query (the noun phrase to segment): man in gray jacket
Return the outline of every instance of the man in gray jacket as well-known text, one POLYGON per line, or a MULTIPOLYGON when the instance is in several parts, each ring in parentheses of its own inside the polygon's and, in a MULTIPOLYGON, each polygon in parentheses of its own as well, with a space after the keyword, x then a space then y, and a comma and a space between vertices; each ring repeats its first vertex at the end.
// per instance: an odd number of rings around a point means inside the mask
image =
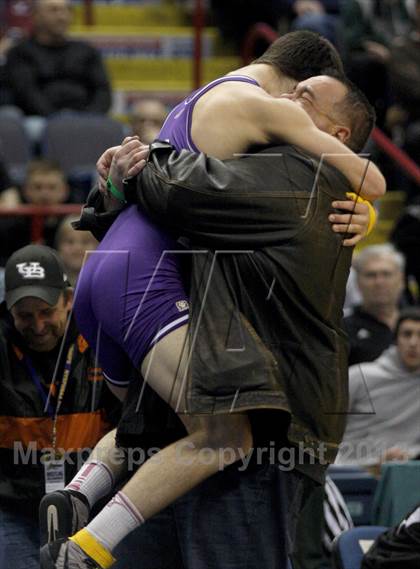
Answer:
POLYGON ((396 344, 387 349, 379 358, 372 362, 351 366, 349 373, 349 393, 350 397, 348 421, 337 462, 370 465, 392 459, 404 459, 417 455, 420 447, 420 432, 418 426, 418 420, 420 413, 420 307, 411 307, 402 311, 396 325, 396 344))

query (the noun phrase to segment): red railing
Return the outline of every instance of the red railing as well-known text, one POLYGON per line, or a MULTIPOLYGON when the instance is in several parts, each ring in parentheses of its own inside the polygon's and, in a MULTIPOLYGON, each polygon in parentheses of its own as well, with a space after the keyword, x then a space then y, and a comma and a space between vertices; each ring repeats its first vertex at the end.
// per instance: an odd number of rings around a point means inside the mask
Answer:
MULTIPOLYGON (((413 180, 420 186, 420 168, 418 164, 408 156, 408 154, 395 145, 379 128, 375 127, 372 133, 372 138, 380 149, 386 154, 413 180)), ((269 45, 277 39, 278 35, 275 30, 266 24, 262 23, 258 23, 253 26, 248 33, 244 43, 242 55, 245 64, 249 64, 255 57, 254 52, 255 44, 257 40, 262 39, 266 40, 269 45)))
POLYGON ((408 154, 395 145, 379 128, 375 128, 372 134, 372 138, 380 149, 388 155, 405 173, 407 175, 419 185, 420 185, 420 168, 415 161, 410 158, 408 154))
POLYGON ((0 207, 0 217, 10 217, 31 216, 31 242, 36 243, 41 243, 43 236, 45 218, 52 216, 64 217, 65 216, 75 214, 80 214, 82 206, 81 204, 64 204, 52 206, 38 206, 25 204, 14 207, 0 207))
POLYGON ((94 0, 84 0, 84 15, 85 25, 90 26, 94 25, 93 1, 94 0))
POLYGON ((275 41, 278 37, 278 33, 270 26, 264 23, 258 23, 251 27, 244 41, 242 49, 242 58, 245 65, 248 65, 255 57, 254 48, 255 50, 255 45, 258 40, 266 40, 269 45, 275 41))

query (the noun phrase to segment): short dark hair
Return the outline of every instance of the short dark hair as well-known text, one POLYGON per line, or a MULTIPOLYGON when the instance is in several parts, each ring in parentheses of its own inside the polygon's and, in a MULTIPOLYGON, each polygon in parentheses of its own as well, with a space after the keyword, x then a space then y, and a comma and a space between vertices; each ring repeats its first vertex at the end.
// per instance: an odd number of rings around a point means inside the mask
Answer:
POLYGON ((400 314, 396 324, 395 331, 395 337, 397 337, 402 323, 407 320, 411 320, 420 322, 420 307, 416 306, 412 306, 402 309, 400 312, 400 314))
POLYGON ((339 54, 334 46, 325 38, 319 34, 309 31, 294 31, 286 34, 274 41, 264 53, 252 63, 263 63, 271 65, 283 74, 298 81, 302 81, 314 76, 328 74, 329 72, 344 76, 344 71, 342 62, 339 54))
POLYGON ((343 119, 343 123, 348 125, 351 131, 351 135, 349 140, 346 144, 350 149, 357 153, 362 151, 375 125, 376 118, 376 114, 374 109, 363 92, 351 81, 347 78, 333 73, 327 73, 334 77, 342 83, 348 90, 343 100, 335 105, 337 113, 343 119))
POLYGON ((63 179, 65 182, 66 178, 65 173, 58 163, 52 160, 44 159, 37 159, 30 161, 27 167, 26 176, 26 183, 34 174, 43 174, 58 173, 63 179))

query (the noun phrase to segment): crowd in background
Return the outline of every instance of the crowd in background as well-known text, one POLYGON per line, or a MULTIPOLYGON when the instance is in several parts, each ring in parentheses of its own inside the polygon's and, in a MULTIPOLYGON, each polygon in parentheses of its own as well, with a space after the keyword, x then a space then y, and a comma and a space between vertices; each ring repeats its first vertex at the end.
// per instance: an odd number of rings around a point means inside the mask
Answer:
MULTIPOLYGON (((356 256, 348 293, 348 313, 344 324, 350 339, 350 383, 352 412, 366 412, 365 380, 378 388, 372 390, 372 405, 393 402, 392 416, 399 416, 398 424, 393 420, 389 433, 384 427, 391 417, 377 415, 350 423, 344 439, 348 442, 369 437, 387 452, 369 456, 368 467, 390 459, 412 460, 420 455, 420 433, 415 421, 419 411, 420 355, 408 343, 420 337, 420 309, 413 307, 419 302, 420 278, 420 186, 386 158, 372 141, 367 149, 384 169, 390 190, 403 190, 407 196, 402 217, 396 219, 390 240, 394 243, 368 247, 356 256), (412 326, 397 325, 402 314, 412 326), (409 434, 405 448, 396 443, 409 434), (406 287, 410 278, 417 283, 416 287, 406 287), (403 384, 404 399, 398 396, 403 384), (384 383, 389 382, 391 388, 383 390, 384 383)), ((30 151, 30 160, 22 171, 10 169, 0 144, 0 206, 5 208, 23 203, 44 206, 83 202, 89 185, 95 180, 90 174, 80 182, 80 172, 68 172, 46 156, 44 137, 49 120, 67 113, 107 115, 112 112, 112 87, 99 52, 87 42, 70 39, 71 10, 68 2, 58 2, 55 10, 50 9, 48 0, 40 0, 33 15, 31 34, 18 39, 10 35, 5 27, 0 33, 0 120, 21 121, 30 151)), ((420 166, 420 0, 210 0, 206 3, 209 20, 218 26, 228 49, 240 50, 252 24, 263 21, 279 31, 310 29, 323 34, 339 49, 349 76, 365 93, 376 109, 378 126, 420 166)), ((74 285, 87 251, 94 249, 97 242, 88 233, 73 230, 71 222, 77 218, 50 215, 44 220, 43 243, 58 250, 70 283, 74 285)), ((145 98, 131 107, 121 132, 138 134, 145 143, 151 143, 157 135, 168 110, 161 101, 145 98)), ((11 254, 31 242, 31 222, 29 217, 0 217, 0 266, 4 267, 11 254)), ((355 462, 353 455, 342 463, 355 462)))
MULTIPOLYGON (((80 187, 80 176, 68 172, 59 164, 45 156, 45 133, 50 120, 69 113, 74 117, 111 113, 112 89, 100 52, 87 42, 72 39, 69 33, 72 15, 70 3, 65 0, 40 0, 31 15, 31 32, 14 41, 4 28, 0 42, 0 120, 20 120, 29 144, 31 160, 17 173, 3 159, 0 145, 0 205, 5 207, 26 204, 49 206, 82 202, 93 179, 91 171, 80 187)), ((286 30, 309 29, 325 35, 341 52, 349 77, 361 87, 375 107, 380 127, 418 163, 420 155, 420 0, 271 0, 222 2, 212 0, 206 3, 209 21, 217 24, 229 50, 233 43, 239 51, 249 29, 255 22, 264 21, 275 29, 286 30)), ((402 216, 396 222, 391 238, 397 250, 388 245, 370 248, 356 259, 348 287, 346 327, 350 337, 350 365, 375 359, 393 343, 395 326, 401 308, 417 303, 420 284, 420 264, 418 252, 420 241, 420 188, 397 168, 390 168, 386 160, 389 190, 406 189, 407 203, 402 216), (413 288, 405 286, 410 279, 418 284, 413 288), (374 270, 365 269, 373 264, 374 270)), ((50 215, 44 219, 43 243, 58 250, 73 284, 82 265, 86 250, 95 248, 95 241, 90 235, 73 230, 70 221, 75 218, 50 215)), ((145 143, 153 142, 168 110, 160 100, 145 98, 132 105, 121 133, 137 133, 145 143)), ((31 242, 31 217, 0 217, 0 266, 4 266, 12 253, 31 242)), ((381 163, 380 151, 371 143, 368 149, 381 163)))
MULTIPOLYGON (((21 120, 28 143, 28 157, 37 162, 17 168, 9 165, 0 131, 0 205, 15 205, 19 203, 53 204, 82 202, 92 181, 92 170, 84 177, 74 166, 71 171, 60 163, 68 188, 49 191, 40 187, 41 180, 54 176, 48 170, 52 165, 40 165, 43 159, 50 158, 46 126, 50 121, 64 114, 106 116, 112 114, 112 87, 99 51, 86 41, 73 40, 69 34, 72 16, 70 2, 63 2, 61 8, 48 9, 49 2, 40 2, 32 17, 28 9, 31 3, 26 1, 17 3, 21 13, 26 4, 31 32, 21 30, 22 37, 17 39, 16 26, 10 34, 6 27, 6 6, 14 3, 3 3, 2 26, 0 40, 0 117, 5 120, 21 120), (38 191, 31 191, 33 171, 42 169, 45 174, 38 174, 38 191)), ((281 33, 288 30, 309 29, 323 34, 339 49, 349 76, 366 94, 377 110, 377 125, 418 164, 420 155, 420 3, 416 0, 263 0, 255 1, 233 0, 229 3, 209 0, 205 3, 208 22, 218 25, 227 50, 234 48, 239 55, 246 35, 254 23, 264 21, 281 33)), ((414 251, 419 235, 419 185, 390 161, 371 140, 366 149, 382 167, 388 182, 388 190, 402 190, 406 193, 407 205, 406 215, 393 237, 395 244, 407 257, 408 272, 419 282, 419 266, 414 251)), ((145 98, 129 108, 121 133, 137 132, 146 143, 153 139, 168 110, 162 102, 145 98)), ((1 227, 21 234, 14 248, 28 242, 29 234, 27 228, 15 229, 15 223, 3 218, 1 227)), ((9 246, 0 245, 0 257, 2 265, 12 251, 9 246)), ((53 243, 54 224, 48 221, 46 244, 53 243)), ((177 0, 177 4, 191 8, 192 3, 177 0)), ((256 50, 267 47, 257 43, 256 50)))

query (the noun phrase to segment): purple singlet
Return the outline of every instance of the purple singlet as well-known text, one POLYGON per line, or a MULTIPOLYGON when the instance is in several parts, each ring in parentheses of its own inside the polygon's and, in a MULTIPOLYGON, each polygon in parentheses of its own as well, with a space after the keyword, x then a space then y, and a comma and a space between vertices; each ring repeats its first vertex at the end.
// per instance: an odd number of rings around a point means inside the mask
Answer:
POLYGON ((188 322, 188 298, 184 290, 180 275, 178 247, 174 240, 156 226, 135 206, 131 206, 121 213, 95 251, 91 253, 79 276, 74 306, 74 312, 80 331, 94 350, 107 379, 118 386, 127 386, 131 364, 139 367, 145 355, 154 344, 171 331, 188 322))
MULTIPOLYGON (((176 242, 152 222, 134 206, 130 206, 118 216, 95 252, 91 253, 80 274, 77 285, 74 304, 74 312, 79 329, 95 352, 107 380, 118 386, 128 386, 131 366, 140 367, 143 359, 152 346, 167 334, 188 322, 188 299, 180 275, 180 249, 176 242)), ((167 118, 158 139, 170 141, 177 150, 186 149, 199 152, 191 138, 191 122, 194 105, 201 96, 216 85, 228 81, 238 81, 259 85, 253 79, 243 76, 231 76, 218 79, 196 91, 174 108, 167 118)))
POLYGON ((196 153, 200 152, 192 140, 191 135, 191 127, 192 115, 194 107, 199 98, 211 89, 220 84, 226 82, 244 82, 259 86, 257 81, 249 77, 238 75, 233 75, 220 78, 195 91, 179 104, 169 113, 159 134, 159 140, 164 140, 171 143, 178 151, 186 149, 196 153))

